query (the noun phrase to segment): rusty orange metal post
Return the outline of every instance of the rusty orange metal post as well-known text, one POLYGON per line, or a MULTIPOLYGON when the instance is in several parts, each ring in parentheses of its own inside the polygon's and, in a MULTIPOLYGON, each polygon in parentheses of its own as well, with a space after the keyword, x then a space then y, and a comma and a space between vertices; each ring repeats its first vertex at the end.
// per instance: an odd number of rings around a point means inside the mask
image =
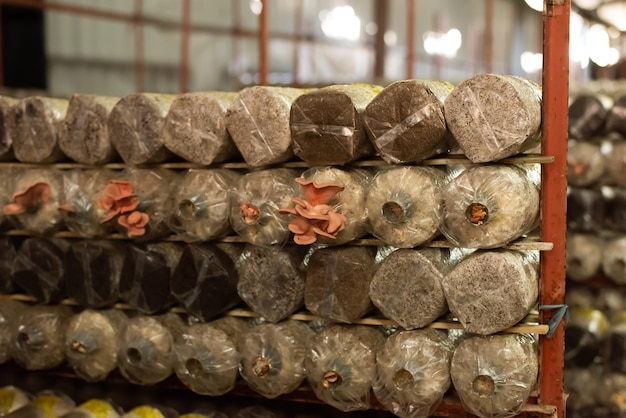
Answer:
MULTIPOLYGON (((541 263, 541 305, 563 304, 565 293, 565 261, 566 217, 567 157, 569 46, 569 30, 570 0, 546 0, 543 19, 544 36, 543 49, 543 154, 555 157, 554 163, 543 165, 542 180, 542 240, 552 242, 554 246, 553 250, 543 255, 541 263)), ((557 406, 559 418, 565 417, 565 405, 563 379, 564 357, 564 325, 562 320, 552 338, 541 337, 540 349, 539 403, 557 406)), ((547 323, 553 315, 555 311, 542 311, 541 318, 542 323, 547 323)))
POLYGON ((190 69, 189 58, 190 36, 191 6, 191 0, 183 0, 181 38, 181 58, 179 72, 179 90, 181 93, 185 93, 189 91, 189 73, 190 69))
POLYGON ((415 0, 407 0, 407 40, 406 73, 406 78, 411 80, 414 76, 415 46, 415 0))
POLYGON ((261 0, 262 8, 259 18, 259 36, 258 40, 259 44, 259 85, 268 85, 268 53, 269 49, 268 12, 268 6, 269 0, 261 0))

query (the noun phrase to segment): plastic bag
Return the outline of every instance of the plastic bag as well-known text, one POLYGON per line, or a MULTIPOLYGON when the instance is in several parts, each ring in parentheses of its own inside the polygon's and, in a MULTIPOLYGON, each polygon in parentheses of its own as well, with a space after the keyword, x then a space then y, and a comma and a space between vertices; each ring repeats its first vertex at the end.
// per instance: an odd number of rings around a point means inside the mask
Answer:
POLYGON ((178 96, 172 103, 167 115, 161 136, 161 141, 170 151, 188 161, 193 163, 207 166, 234 158, 239 154, 226 128, 226 112, 237 97, 237 93, 231 92, 194 92, 178 96))
POLYGON ((173 171, 162 169, 149 169, 127 168, 114 179, 110 181, 98 195, 98 207, 103 212, 99 222, 114 224, 119 232, 130 238, 152 239, 161 237, 169 232, 167 222, 172 213, 171 186, 177 176, 173 171))
POLYGON ((5 386, 0 388, 0 416, 5 416, 14 411, 24 406, 30 402, 29 395, 25 392, 13 386, 5 386))
POLYGON ((626 232, 626 188, 608 188, 604 187, 602 190, 605 201, 606 214, 605 225, 607 229, 620 231, 622 232, 626 232))
POLYGON ((285 321, 276 324, 264 323, 251 327, 240 334, 238 345, 240 355, 239 372, 253 390, 265 397, 271 399, 283 394, 290 393, 300 386, 306 375, 304 363, 307 347, 314 332, 305 323, 296 321, 285 321))
POLYGON ((613 141, 611 144, 610 152, 606 153, 605 156, 607 167, 606 166, 607 177, 610 181, 621 187, 626 187, 626 139, 613 141))
POLYGON ((489 336, 473 336, 462 340, 454 351, 451 364, 451 379, 465 409, 471 413, 483 418, 503 418, 516 416, 536 384, 538 372, 538 356, 534 339, 531 335, 517 334, 502 334, 489 336))
POLYGON ((125 326, 127 319, 125 313, 119 310, 101 310, 97 311, 87 309, 73 316, 70 320, 65 333, 65 355, 69 364, 78 376, 87 381, 94 382, 106 379, 109 373, 117 368, 119 339, 121 329, 125 326))
POLYGON ((593 363, 598 355, 602 352, 605 343, 605 339, 609 329, 609 323, 606 317, 601 311, 593 309, 589 307, 571 309, 570 315, 570 322, 565 329, 565 365, 568 367, 587 367, 593 363))
POLYGON ((301 159, 312 165, 342 165, 358 159, 373 153, 372 146, 367 137, 363 121, 363 115, 368 104, 382 91, 382 87, 363 83, 355 83, 343 85, 332 85, 310 91, 300 96, 293 102, 290 112, 290 124, 293 152, 301 159))
POLYGON ((240 300, 236 290, 239 279, 239 274, 235 267, 235 263, 240 251, 238 247, 231 244, 189 244, 184 250, 178 265, 174 271, 170 284, 171 292, 178 302, 192 315, 204 321, 208 321, 236 305, 240 300))
POLYGON ((567 229, 573 231, 594 233, 602 228, 605 221, 606 207, 605 200, 600 190, 568 187, 567 196, 567 229))
POLYGON ((79 405, 69 412, 63 415, 62 418, 119 418, 120 416, 118 409, 110 403, 106 401, 98 399, 91 399, 79 405))
POLYGON ((605 366, 609 371, 619 373, 626 373, 626 312, 622 311, 610 322, 610 327, 605 338, 605 349, 603 353, 602 352, 605 366))
MULTIPOLYGON (((0 207, 4 208, 7 205, 13 203, 13 199, 12 195, 15 189, 15 180, 17 176, 22 170, 10 167, 0 167, 0 207)), ((2 230, 17 226, 17 220, 10 215, 5 214, 3 209, 0 213, 0 227, 2 230)))
POLYGON ((38 234, 47 233, 59 228, 62 223, 62 217, 58 206, 64 201, 63 192, 63 179, 61 171, 48 168, 30 168, 16 170, 12 173, 15 177, 12 183, 11 201, 3 206, 3 212, 14 224, 16 228, 22 228, 38 234))
POLYGON ((286 318, 304 305, 304 296, 306 279, 305 270, 305 249, 294 247, 287 247, 280 249, 258 247, 251 245, 247 245, 237 263, 237 268, 240 277, 237 287, 238 296, 254 311, 270 322, 277 322, 286 318))
POLYGON ((541 88, 531 81, 510 75, 478 74, 457 85, 445 99, 444 110, 447 127, 458 142, 467 157, 474 163, 496 161, 535 147, 541 135, 541 105, 542 97, 541 88))
POLYGON ((75 406, 74 401, 64 394, 54 391, 47 391, 49 390, 38 393, 28 404, 4 416, 6 417, 15 418, 57 418, 62 416, 72 410, 75 406))
POLYGON ((177 418, 178 414, 173 409, 159 406, 143 405, 134 408, 123 415, 122 414, 122 418, 177 418))
POLYGON ((612 107, 613 103, 609 97, 597 94, 580 94, 571 101, 568 110, 568 128, 569 136, 575 139, 587 140, 599 135, 603 132, 608 111, 612 107))
MULTIPOLYGON (((601 398, 600 393, 607 390, 605 378, 602 366, 592 365, 590 367, 580 368, 566 368, 564 371, 564 382, 565 390, 568 395, 567 406, 567 416, 570 416, 570 411, 585 411, 597 406, 601 398)), ((590 417, 595 415, 585 415, 590 417)))
POLYGON ((370 405, 370 395, 372 384, 376 376, 376 354, 384 343, 384 334, 380 329, 369 326, 357 326, 331 325, 317 333, 310 341, 305 363, 308 382, 319 399, 335 408, 345 412, 368 409, 370 405))
POLYGON ((54 368, 64 362, 65 354, 64 337, 72 312, 69 307, 62 305, 55 306, 35 305, 25 310, 13 324, 12 341, 9 352, 14 361, 28 370, 38 370, 54 368))
POLYGON ((604 247, 602 263, 602 269, 605 275, 617 284, 626 284, 626 235, 619 235, 607 241, 604 247))
POLYGON ((352 323, 372 309, 373 305, 369 296, 369 289, 375 270, 375 253, 371 247, 344 246, 335 248, 321 248, 312 253, 309 259, 307 267, 305 292, 304 296, 306 308, 315 314, 334 321, 352 323))
POLYGON ((443 279, 442 284, 450 310, 464 326, 466 331, 483 335, 490 334, 505 330, 521 321, 536 304, 538 295, 538 272, 539 256, 538 252, 523 252, 500 250, 476 251, 465 258, 443 279))
POLYGON ((184 247, 180 244, 169 242, 157 242, 146 244, 134 244, 126 246, 123 266, 119 286, 120 298, 144 314, 153 314, 163 310, 174 304, 175 300, 170 290, 170 283, 173 273, 181 258, 184 247))
POLYGON ((119 369, 123 376, 132 383, 142 385, 151 385, 164 380, 173 373, 173 348, 176 341, 180 336, 184 326, 182 319, 173 313, 159 316, 139 316, 129 319, 120 333, 120 341, 118 349, 118 363, 119 369))
POLYGON ((110 97, 79 94, 73 94, 70 99, 67 112, 59 133, 59 146, 62 152, 76 162, 91 165, 96 165, 108 163, 116 158, 117 154, 111 142, 107 123, 110 112, 120 99, 116 97, 110 97))
POLYGON ((203 170, 191 169, 179 178, 174 188, 174 215, 170 224, 170 228, 187 241, 207 241, 222 237, 231 232, 229 217, 231 211, 230 204, 230 192, 240 179, 241 175, 234 171, 223 169, 217 169, 203 170))
POLYGON ((289 221, 288 217, 279 213, 280 209, 288 207, 291 203, 291 198, 298 195, 298 185, 295 180, 300 171, 284 168, 251 171, 239 179, 235 189, 231 195, 230 220, 233 230, 247 242, 256 245, 262 246, 281 245, 287 242, 290 234, 288 227, 289 221))
POLYGON ((620 134, 626 138, 626 95, 622 95, 621 97, 617 98, 610 109, 606 117, 606 121, 605 127, 607 132, 611 132, 620 134))
POLYGON ((111 111, 107 120, 109 136, 115 148, 125 163, 131 165, 136 165, 162 162, 171 157, 171 153, 163 146, 161 134, 169 108, 175 96, 166 94, 150 93, 135 93, 126 96, 119 100, 111 111))
POLYGON ((22 99, 10 108, 8 115, 8 125, 13 144, 13 149, 15 157, 18 161, 28 163, 49 163, 61 160, 63 156, 58 146, 58 133, 67 111, 68 101, 64 99, 30 96, 22 99))
POLYGON ((13 158, 12 145, 13 142, 11 129, 9 123, 10 107, 17 103, 17 99, 6 96, 0 96, 0 160, 9 160, 13 158))
POLYGON ((456 245, 467 248, 494 248, 503 246, 534 229, 538 223, 539 209, 539 166, 525 166, 483 165, 470 168, 462 172, 443 188, 443 203, 441 231, 448 239, 456 245))
POLYGON ((601 266, 604 241, 596 235, 588 234, 571 233, 567 235, 566 252, 566 271, 568 279, 578 282, 583 282, 597 275, 601 266))
POLYGON ((450 364, 454 347, 445 332, 431 329, 397 332, 388 337, 383 347, 378 351, 376 359, 376 378, 373 385, 373 390, 376 397, 386 408, 397 416, 414 418, 431 416, 451 384, 450 373, 450 364))
POLYGON ((85 240, 73 242, 66 254, 64 262, 67 293, 69 297, 74 299, 80 306, 90 308, 102 308, 111 306, 119 300, 119 294, 118 290, 124 259, 124 244, 108 241, 85 240))
MULTIPOLYGON (((27 309, 27 305, 23 304, 20 302, 9 299, 0 298, 0 365, 10 360, 11 345, 13 342, 13 332, 19 319, 19 316, 27 309)), ((0 411, 2 408, 0 405, 0 411)))
POLYGON ((102 191, 106 188, 110 181, 116 177, 116 171, 101 169, 103 170, 72 170, 65 172, 63 177, 64 189, 64 200, 59 208, 65 226, 71 231, 85 238, 101 237, 113 232, 113 224, 100 222, 107 212, 99 203, 102 191))
POLYGON ((411 167, 407 166, 381 170, 375 175, 371 183, 366 200, 366 206, 371 233, 389 245, 400 248, 411 248, 424 243, 439 235, 442 205, 442 189, 444 185, 445 175, 443 171, 429 167, 411 167))
POLYGON ((450 142, 443 111, 444 101, 453 89, 451 84, 439 81, 419 80, 399 80, 385 87, 367 106, 364 117, 365 126, 372 143, 380 155, 387 163, 394 164, 419 162, 424 159, 447 151, 450 146, 450 142))
POLYGON ((258 167, 286 161, 293 157, 293 152, 291 146, 290 117, 290 109, 295 99, 306 91, 300 89, 270 86, 253 86, 242 89, 238 97, 228 109, 226 115, 226 126, 234 142, 247 164, 253 167, 258 167))
POLYGON ((12 265, 16 256, 16 250, 14 240, 10 237, 2 237, 0 240, 0 294, 9 294, 14 293, 17 289, 12 279, 12 265))
POLYGON ((375 306, 388 318, 392 319, 405 329, 421 328, 431 323, 449 310, 442 285, 444 277, 453 265, 457 262, 460 255, 451 255, 451 250, 433 249, 416 250, 408 249, 400 249, 387 256, 378 267, 370 284, 369 295, 375 306))
POLYGON ((174 347, 174 369, 180 381, 196 393, 212 396, 220 396, 232 390, 235 386, 238 376, 239 353, 237 349, 237 343, 240 333, 248 326, 244 320, 232 317, 226 317, 207 323, 196 323, 186 328, 181 337, 174 347))
POLYGON ((568 170, 567 175, 568 184, 579 187, 589 186, 601 180, 605 176, 606 162, 599 145, 585 142, 573 142, 568 146, 567 157, 568 170))
POLYGON ((22 244, 18 250, 12 266, 11 276, 15 284, 26 293, 42 303, 52 303, 60 300, 66 296, 65 257, 70 245, 69 241, 57 238, 28 238, 22 244))

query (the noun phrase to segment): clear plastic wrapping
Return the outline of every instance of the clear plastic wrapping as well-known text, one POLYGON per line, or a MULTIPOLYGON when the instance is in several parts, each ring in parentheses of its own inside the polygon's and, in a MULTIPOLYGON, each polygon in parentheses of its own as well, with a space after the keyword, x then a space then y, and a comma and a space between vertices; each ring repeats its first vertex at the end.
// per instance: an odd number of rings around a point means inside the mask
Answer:
POLYGON ((62 416, 61 418, 119 418, 120 416, 119 412, 115 406, 106 401, 98 399, 91 399, 86 401, 62 416))
POLYGON ((118 363, 119 369, 123 376, 132 383, 142 385, 151 385, 164 380, 173 373, 173 347, 183 330, 184 324, 181 318, 174 314, 170 313, 158 316, 139 316, 129 319, 121 330, 118 351, 118 363))
POLYGON ((172 409, 158 406, 146 405, 142 405, 134 408, 122 415, 122 418, 177 418, 178 414, 172 409))
POLYGON ((25 310, 14 324, 12 335, 13 342, 10 347, 10 355, 17 364, 29 370, 39 370, 53 368, 63 363, 65 359, 64 335, 72 313, 69 307, 62 305, 53 306, 41 305, 34 305, 25 310))
POLYGON ((369 289, 375 270, 375 254, 372 248, 361 246, 343 246, 335 248, 322 248, 317 250, 311 255, 307 265, 305 295, 305 304, 308 310, 319 316, 339 322, 352 323, 372 309, 373 305, 369 296, 369 289))
POLYGON ((571 309, 570 316, 570 323, 566 325, 565 334, 565 363, 566 367, 588 367, 595 361, 597 356, 602 352, 604 345, 606 336, 609 330, 609 322, 603 312, 588 307, 571 309))
POLYGON ((241 177, 237 172, 225 169, 211 169, 205 170, 191 169, 181 176, 174 188, 174 215, 170 226, 173 231, 177 233, 187 241, 207 241, 222 237, 228 234, 231 230, 229 219, 231 208, 230 193, 241 177))
POLYGON ((270 86, 254 86, 241 89, 238 97, 228 109, 226 115, 226 126, 234 142, 247 164, 253 167, 258 167, 286 161, 294 157, 291 145, 290 118, 290 109, 295 99, 306 91, 300 89, 270 86))
POLYGON ((462 340, 454 351, 451 364, 451 377, 455 388, 466 410, 482 418, 505 418, 517 415, 521 407, 525 404, 536 384, 538 372, 538 355, 534 337, 523 334, 503 334, 488 336, 474 336, 462 340))
POLYGON ((68 363, 80 378, 92 382, 104 380, 110 372, 117 368, 118 352, 120 340, 120 331, 125 326, 127 319, 126 314, 120 310, 92 310, 88 309, 74 315, 70 320, 65 333, 65 355, 68 363))
POLYGON ((304 258, 306 250, 295 247, 286 247, 281 249, 265 248, 247 245, 237 263, 237 267, 240 277, 237 287, 238 294, 245 303, 254 311, 270 322, 277 322, 286 318, 304 305, 304 296, 306 279, 304 258))
POLYGON ((369 409, 370 404, 370 395, 372 384, 376 376, 376 354, 382 346, 385 338, 383 332, 376 327, 356 325, 358 326, 332 325, 315 334, 309 344, 308 351, 305 362, 307 379, 317 397, 326 403, 344 412, 369 409))
POLYGON ((115 179, 116 171, 102 169, 100 170, 74 170, 66 171, 63 176, 64 192, 64 198, 58 209, 61 215, 66 228, 84 238, 90 238, 102 236, 112 232, 113 224, 100 222, 107 212, 99 203, 100 196, 111 180, 115 179))
POLYGON ((612 102, 608 97, 595 94, 580 94, 571 101, 568 110, 568 131, 571 138, 584 140, 589 139, 602 133, 604 128, 608 110, 612 106, 612 102))
POLYGON ((290 125, 293 151, 297 156, 311 165, 342 165, 373 153, 372 145, 368 139, 363 121, 363 115, 368 104, 382 91, 382 87, 363 83, 356 83, 343 85, 332 85, 310 91, 300 96, 293 102, 290 112, 290 125))
POLYGON ((381 170, 375 175, 370 185, 366 201, 366 207, 371 233, 389 245, 401 248, 411 248, 424 243, 438 235, 441 220, 442 200, 442 189, 444 185, 445 175, 443 171, 429 167, 411 167, 407 166, 381 170))
POLYGON ((455 87, 445 100, 444 111, 447 126, 463 150, 465 155, 474 163, 496 161, 536 146, 541 134, 541 105, 542 97, 541 88, 531 81, 510 75, 478 74, 464 81, 455 87))
POLYGON ((380 155, 387 163, 394 164, 417 162, 434 155, 445 152, 449 147, 449 137, 444 116, 443 106, 445 100, 453 89, 451 84, 439 81, 421 80, 412 79, 396 81, 385 87, 367 106, 364 117, 365 126, 371 141, 380 155))
POLYGON ((58 146, 58 135, 67 110, 68 100, 35 96, 31 96, 20 100, 9 109, 8 116, 8 127, 10 132, 15 158, 21 162, 32 163, 50 163, 62 159, 63 155, 58 146))
POLYGON ((60 204, 64 201, 63 192, 63 181, 62 172, 51 168, 30 168, 16 170, 10 174, 15 176, 11 185, 13 190, 9 193, 11 200, 2 207, 4 215, 10 216, 16 227, 25 229, 32 232, 42 234, 59 228, 62 222, 62 216, 58 209, 60 204))
POLYGON ((75 300, 80 306, 90 308, 102 308, 111 306, 119 300, 119 285, 124 259, 124 244, 110 241, 98 240, 82 240, 72 242, 65 256, 64 263, 67 295, 75 300))
POLYGON ((606 117, 606 121, 605 127, 607 132, 614 132, 626 137, 626 95, 622 95, 614 102, 608 113, 606 117))
POLYGON ((184 247, 178 243, 168 242, 156 242, 147 244, 134 244, 126 246, 122 272, 119 284, 120 298, 144 314, 154 314, 171 306, 175 300, 170 291, 170 283, 173 273, 181 258, 184 247))
POLYGON ((75 406, 74 401, 64 394, 54 391, 47 391, 49 390, 38 393, 28 404, 4 416, 8 418, 58 418, 71 411, 75 406))
POLYGON ((376 355, 376 378, 373 384, 374 395, 386 408, 397 416, 414 418, 431 416, 451 384, 450 373, 450 363, 454 349, 453 344, 448 338, 445 332, 432 329, 396 332, 386 339, 385 343, 376 355))
POLYGON ((107 123, 110 112, 120 99, 116 97, 111 97, 79 94, 75 94, 70 97, 67 112, 59 133, 59 146, 62 152, 76 162, 91 165, 97 165, 109 162, 116 158, 117 154, 111 142, 107 123))
POLYGON ((25 392, 13 386, 4 386, 0 388, 0 416, 5 416, 14 411, 28 404, 30 400, 29 395, 25 392))
POLYGON ((230 222, 233 230, 247 242, 260 246, 281 245, 287 242, 290 234, 288 227, 289 218, 279 213, 280 209, 291 205, 291 198, 299 194, 298 187, 295 179, 300 173, 296 170, 280 168, 253 171, 240 178, 231 196, 230 213, 230 222))
POLYGON ((226 112, 238 96, 235 92, 195 92, 180 95, 172 102, 167 115, 161 136, 161 141, 169 150, 187 161, 205 166, 224 161, 234 157, 238 154, 237 150, 226 128, 226 112))
POLYGON ((12 266, 11 276, 15 284, 26 293, 41 303, 56 302, 66 296, 66 272, 64 262, 65 257, 70 245, 67 240, 56 238, 28 238, 22 244, 18 250, 12 266))
POLYGON ((0 160, 7 160, 13 158, 12 145, 13 144, 11 129, 9 124, 10 110, 11 106, 17 103, 17 99, 6 96, 0 96, 0 160))
POLYGON ((171 192, 171 186, 176 176, 173 171, 164 169, 150 169, 128 168, 112 179, 98 195, 98 206, 102 213, 100 223, 111 223, 124 235, 131 238, 154 239, 169 233, 167 222, 172 213, 171 192))
POLYGON ((195 323, 185 329, 180 339, 174 347, 174 370, 180 381, 195 393, 212 396, 221 396, 234 388, 238 377, 239 352, 237 348, 237 342, 240 334, 247 327, 247 323, 241 319, 233 317, 224 317, 208 323, 195 323))
POLYGON ((571 231, 594 233, 602 229, 605 221, 606 209, 606 203, 601 191, 593 189, 568 187, 567 196, 567 229, 571 231))
POLYGON ((534 166, 482 165, 484 166, 475 166, 463 171, 443 188, 443 203, 441 231, 455 245, 468 248, 493 248, 503 246, 529 232, 537 225, 539 213, 539 168, 534 166))
POLYGON ((300 386, 306 376, 306 371, 304 363, 308 345, 313 333, 306 323, 288 320, 276 324, 268 323, 262 323, 249 328, 240 334, 238 345, 238 350, 240 354, 239 370, 241 375, 247 382, 253 390, 265 397, 271 399, 283 394, 290 393, 300 386))
POLYGON ((16 256, 16 249, 14 241, 11 237, 0 237, 0 294, 10 294, 16 291, 16 286, 12 279, 12 265, 16 256))
POLYGON ((539 256, 538 252, 523 252, 500 250, 477 251, 464 258, 444 279, 442 283, 449 309, 464 326, 466 331, 484 335, 502 331, 516 324, 523 319, 537 302, 538 292, 538 272, 539 256))
MULTIPOLYGON (((28 307, 20 302, 9 299, 0 298, 0 364, 7 362, 11 357, 10 353, 13 340, 13 333, 20 316, 28 307)), ((0 406, 0 410, 2 410, 2 406, 0 406)), ((1 394, 0 399, 2 399, 1 394)))
POLYGON ((177 267, 174 271, 170 284, 171 292, 176 299, 189 313, 203 321, 208 321, 236 305, 240 301, 237 291, 239 276, 235 263, 241 249, 233 244, 189 244, 185 248, 177 267))
POLYGON ((608 179, 621 187, 626 187, 626 139, 612 141, 612 148, 610 153, 605 156, 607 166, 606 169, 608 179))
POLYGON ((110 140, 125 163, 131 165, 135 165, 164 162, 172 155, 163 145, 161 134, 169 108, 175 96, 166 94, 148 93, 135 93, 126 96, 119 100, 110 112, 107 122, 110 140))
POLYGON ((568 279, 579 282, 583 282, 597 275, 601 266, 604 241, 596 235, 590 234, 569 233, 567 237, 566 250, 566 271, 568 279))
POLYGON ((301 186, 303 199, 293 199, 296 208, 286 211, 296 216, 290 221, 289 230, 295 233, 294 241, 299 244, 309 244, 316 241, 322 244, 333 245, 341 245, 363 236, 367 231, 367 211, 365 202, 369 187, 370 177, 367 171, 359 169, 341 169, 333 167, 316 167, 305 171, 297 181, 301 186))
MULTIPOLYGON (((0 207, 4 208, 6 205, 14 203, 12 195, 15 191, 14 186, 16 176, 21 170, 10 167, 0 167, 0 207)), ((9 215, 5 214, 3 209, 0 213, 0 229, 4 229, 13 226, 10 221, 16 221, 9 215)))
POLYGON ((614 282, 621 285, 626 284, 626 235, 621 235, 607 241, 603 249, 602 268, 604 274, 614 282))
POLYGON ((567 162, 568 166, 567 177, 568 184, 579 187, 589 186, 597 182, 603 178, 606 168, 606 161, 599 145, 586 142, 575 142, 568 145, 567 156, 567 162))
POLYGON ((607 188, 603 188, 603 194, 605 201, 605 207, 606 211, 605 226, 607 229, 626 232, 626 188, 607 188), (608 193, 604 193, 605 189, 608 193))
POLYGON ((438 249, 400 249, 395 251, 383 260, 378 267, 370 284, 369 295, 375 306, 388 318, 393 320, 406 329, 421 328, 431 323, 449 310, 442 285, 443 278, 456 261, 450 250, 438 249))

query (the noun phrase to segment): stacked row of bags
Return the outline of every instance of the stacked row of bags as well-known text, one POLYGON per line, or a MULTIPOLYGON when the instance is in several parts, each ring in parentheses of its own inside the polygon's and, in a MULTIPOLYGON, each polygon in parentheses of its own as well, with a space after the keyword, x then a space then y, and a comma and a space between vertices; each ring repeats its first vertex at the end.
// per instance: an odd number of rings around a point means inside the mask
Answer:
POLYGON ((568 149, 568 173, 567 224, 568 230, 567 253, 567 278, 576 282, 583 282, 602 275, 617 284, 626 284, 626 201, 626 128, 626 124, 619 118, 626 110, 626 94, 614 101, 603 95, 586 93, 577 95, 572 101, 569 108, 570 119, 569 126, 570 143, 568 149))
MULTIPOLYGON (((262 406, 247 406, 239 408, 233 415, 207 408, 200 408, 195 412, 180 414, 172 408, 154 404, 149 404, 137 406, 125 411, 114 402, 107 399, 93 398, 81 403, 76 402, 64 393, 58 390, 44 390, 33 394, 13 386, 0 387, 0 417, 19 418, 230 418, 280 418, 284 416, 262 406)), ((308 418, 316 416, 307 414, 302 416, 308 418)))
POLYGON ((176 157, 203 166, 243 158, 249 166, 258 167, 285 162, 297 157, 311 165, 341 165, 377 154, 390 164, 417 162, 434 155, 460 149, 473 163, 495 161, 535 147, 540 137, 541 113, 541 91, 539 86, 519 77, 491 74, 482 74, 469 78, 455 87, 448 83, 418 80, 402 80, 385 87, 364 84, 334 85, 312 90, 262 86, 249 87, 237 93, 211 92, 174 95, 139 93, 120 98, 73 95, 70 100, 39 97, 27 97, 18 101, 5 97, 0 99, 3 133, 0 139, 0 156, 28 163, 58 162, 68 158, 83 164, 96 165, 114 161, 119 157, 128 165, 162 163, 176 157))
POLYGON ((201 321, 207 321, 243 304, 269 322, 279 322, 304 307, 317 316, 336 322, 353 323, 374 310, 406 329, 422 328, 451 313, 470 332, 487 335, 503 331, 521 322, 536 305, 538 293, 538 255, 537 251, 441 249, 397 249, 389 247, 346 246, 309 249, 297 246, 274 249, 238 244, 129 243, 113 240, 72 240, 28 237, 16 248, 14 238, 0 239, 0 291, 6 294, 25 293, 41 304, 57 303, 68 297, 83 308, 103 309, 124 302, 144 314, 160 313, 177 304, 201 321))
POLYGON ((536 384, 538 369, 537 343, 534 337, 526 334, 501 334, 484 336, 458 331, 445 331, 428 328, 410 331, 375 326, 334 324, 288 320, 277 323, 226 316, 204 324, 172 313, 151 316, 129 315, 119 310, 85 310, 76 314, 65 305, 25 305, 6 299, 2 305, 6 317, 15 319, 3 324, 3 353, 25 368, 39 370, 58 366, 65 361, 83 378, 92 381, 104 380, 116 368, 130 382, 141 385, 156 384, 175 374, 182 383, 198 394, 217 396, 227 393, 235 387, 241 376, 256 393, 270 399, 295 391, 306 380, 319 399, 341 411, 367 410, 375 399, 387 409, 400 417, 426 417, 431 415, 452 385, 467 411, 482 417, 508 417, 516 415, 526 402, 536 384))
POLYGON ((370 233, 388 245, 401 248, 411 248, 427 243, 442 234, 454 245, 467 248, 493 248, 503 246, 536 228, 538 223, 540 168, 537 164, 517 165, 494 164, 475 166, 449 166, 445 169, 429 167, 401 166, 375 169, 316 167, 305 170, 286 168, 263 169, 244 173, 226 169, 191 169, 181 173, 165 169, 128 168, 122 171, 77 169, 65 171, 48 168, 0 168, 0 217, 11 227, 26 230, 36 234, 46 234, 65 228, 84 238, 104 237, 114 231, 133 239, 152 240, 173 234, 188 242, 216 240, 234 232, 246 242, 260 246, 279 246, 289 242, 305 245, 316 243, 335 245, 347 243, 370 233))
POLYGON ((569 395, 568 402, 568 416, 583 418, 610 417, 626 417, 626 405, 624 401, 626 394, 626 287, 591 287, 583 283, 573 283, 568 287, 566 302, 570 308, 570 321, 566 328, 565 367, 565 381, 566 391, 569 395))

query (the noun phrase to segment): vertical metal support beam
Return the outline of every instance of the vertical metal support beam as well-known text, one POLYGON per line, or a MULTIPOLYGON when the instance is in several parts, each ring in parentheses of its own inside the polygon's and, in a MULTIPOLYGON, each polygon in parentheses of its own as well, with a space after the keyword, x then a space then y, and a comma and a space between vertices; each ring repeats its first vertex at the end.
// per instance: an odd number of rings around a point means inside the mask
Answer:
POLYGON ((494 30, 493 26, 494 6, 494 0, 484 0, 485 24, 485 36, 484 49, 485 71, 489 73, 493 72, 493 58, 494 30))
POLYGON ((134 5, 134 12, 133 19, 134 23, 135 39, 135 85, 136 91, 141 92, 145 91, 145 70, 144 47, 143 12, 143 0, 135 0, 134 5))
MULTIPOLYGON (((543 154, 555 157, 554 163, 543 165, 542 176, 542 213, 541 238, 554 244, 553 251, 543 254, 541 262, 541 305, 564 304, 565 288, 565 255, 567 164, 569 41, 570 0, 546 0, 543 19, 543 154)), ((562 320, 552 338, 541 337, 540 350, 539 403, 557 406, 559 418, 565 417, 565 407, 563 379, 564 355, 564 325, 562 320)), ((555 311, 542 311, 541 318, 542 323, 548 323, 555 311)))
POLYGON ((191 0, 183 0, 182 6, 181 39, 181 57, 179 69, 179 92, 184 93, 189 92, 189 74, 190 70, 189 57, 190 40, 191 0))
POLYGON ((268 14, 268 6, 269 0, 261 0, 262 8, 259 18, 259 85, 268 85, 268 53, 269 49, 268 14))
POLYGON ((406 78, 410 79, 414 78, 415 47, 415 0, 406 0, 407 4, 407 45, 406 68, 406 78))
POLYGON ((375 0, 374 18, 377 25, 377 32, 375 36, 375 49, 374 72, 374 81, 378 83, 382 82, 384 78, 385 56, 385 42, 384 38, 387 27, 387 22, 388 0, 375 0))

